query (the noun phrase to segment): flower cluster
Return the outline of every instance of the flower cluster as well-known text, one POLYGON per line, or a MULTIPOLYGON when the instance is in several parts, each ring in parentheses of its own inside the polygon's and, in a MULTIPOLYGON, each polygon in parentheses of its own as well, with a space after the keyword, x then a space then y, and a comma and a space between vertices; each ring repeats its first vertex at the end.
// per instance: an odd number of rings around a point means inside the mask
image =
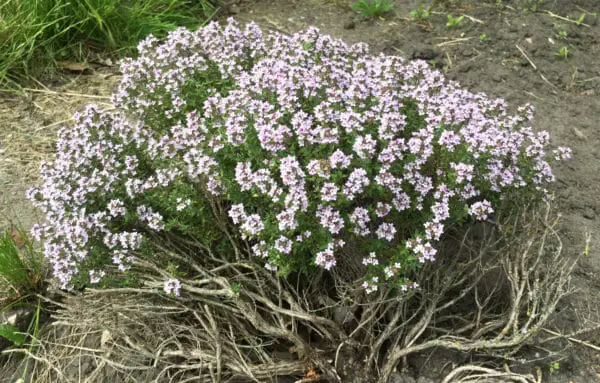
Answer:
POLYGON ((164 285, 163 289, 166 294, 178 296, 180 295, 181 287, 181 282, 177 279, 169 278, 164 284, 164 285))
MULTIPOLYGON (((521 191, 543 196, 554 177, 546 155, 550 141, 547 132, 534 132, 530 126, 533 108, 527 104, 511 115, 505 102, 464 90, 421 61, 406 61, 398 56, 370 55, 365 44, 349 45, 320 33, 315 27, 290 36, 274 32, 264 33, 252 22, 243 28, 231 19, 224 28, 214 22, 194 32, 183 29, 172 32, 163 43, 151 37, 139 44, 139 58, 123 60, 123 78, 113 101, 118 112, 106 113, 91 107, 76 117, 76 127, 61 130, 55 162, 42 166, 43 185, 30 191, 30 198, 46 215, 47 223, 34 231, 46 238, 44 251, 65 287, 101 242, 112 253, 114 264, 125 270, 142 242, 142 231, 166 231, 174 220, 198 210, 203 201, 214 199, 227 208, 228 218, 257 258, 270 270, 296 271, 311 264, 328 270, 334 268, 342 257, 350 256, 347 247, 360 242, 364 271, 363 287, 370 293, 381 283, 397 282, 403 290, 416 287, 403 273, 409 263, 434 261, 439 240, 448 225, 470 217, 481 220, 491 217, 498 202, 521 191)), ((556 159, 567 159, 571 153, 564 147, 553 152, 556 159)), ((179 286, 168 280, 164 291, 178 293, 179 286)))

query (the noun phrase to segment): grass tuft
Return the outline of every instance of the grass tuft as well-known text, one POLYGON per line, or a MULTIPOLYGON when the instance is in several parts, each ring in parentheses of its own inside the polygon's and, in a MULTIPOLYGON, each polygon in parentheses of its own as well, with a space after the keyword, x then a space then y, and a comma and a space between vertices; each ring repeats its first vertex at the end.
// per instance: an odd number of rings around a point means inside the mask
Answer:
POLYGON ((382 17, 393 9, 393 3, 388 0, 359 0, 358 2, 352 5, 352 8, 367 17, 382 17))
POLYGON ((212 0, 13 0, 0 0, 0 87, 17 87, 33 78, 54 73, 57 61, 68 60, 84 61, 91 50, 98 50, 121 54, 131 54, 138 41, 150 34, 160 37, 179 26, 195 28, 201 25, 214 14, 217 8, 212 0))
POLYGON ((24 231, 12 227, 8 230, 5 230, 0 236, 0 302, 13 301, 25 298, 36 293, 43 282, 43 254, 37 249, 35 249, 33 243, 24 231))

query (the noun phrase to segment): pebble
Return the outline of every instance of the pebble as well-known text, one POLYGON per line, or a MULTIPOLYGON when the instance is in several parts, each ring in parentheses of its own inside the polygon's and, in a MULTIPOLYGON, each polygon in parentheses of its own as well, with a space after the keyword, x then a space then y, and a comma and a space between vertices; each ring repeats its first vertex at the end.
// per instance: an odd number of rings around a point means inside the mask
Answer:
POLYGON ((415 378, 411 377, 410 375, 398 373, 393 373, 388 381, 388 383, 415 383, 417 382, 415 378))
POLYGON ((228 10, 229 14, 234 15, 238 14, 240 11, 239 7, 235 4, 231 4, 230 6, 229 4, 228 10))
POLYGON ((578 128, 574 127, 572 127, 572 130, 576 137, 580 139, 585 140, 587 138, 584 133, 579 130, 578 128))
POLYGON ((356 24, 354 20, 348 20, 350 21, 345 22, 343 26, 344 29, 349 30, 354 29, 356 26, 356 24))
POLYGON ((411 58, 414 59, 430 60, 434 59, 440 55, 440 51, 431 47, 427 46, 416 46, 413 50, 411 54, 411 58))
POLYGON ((473 57, 475 54, 475 52, 471 50, 466 50, 462 52, 462 55, 465 57, 473 57))
POLYGON ((458 70, 459 72, 464 73, 471 71, 473 68, 473 64, 472 62, 468 62, 463 64, 458 68, 458 70))
POLYGON ((584 210, 583 217, 590 220, 594 220, 596 218, 596 214, 594 210, 590 207, 588 207, 584 210))

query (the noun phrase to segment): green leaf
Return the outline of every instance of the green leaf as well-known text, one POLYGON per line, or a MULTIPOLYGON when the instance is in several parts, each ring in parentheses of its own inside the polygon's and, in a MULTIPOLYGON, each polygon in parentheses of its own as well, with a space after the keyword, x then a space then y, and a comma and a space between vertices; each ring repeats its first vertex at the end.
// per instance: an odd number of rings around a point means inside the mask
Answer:
POLYGON ((26 337, 21 331, 20 329, 15 326, 7 324, 0 324, 0 337, 4 337, 16 345, 22 345, 25 343, 26 337))

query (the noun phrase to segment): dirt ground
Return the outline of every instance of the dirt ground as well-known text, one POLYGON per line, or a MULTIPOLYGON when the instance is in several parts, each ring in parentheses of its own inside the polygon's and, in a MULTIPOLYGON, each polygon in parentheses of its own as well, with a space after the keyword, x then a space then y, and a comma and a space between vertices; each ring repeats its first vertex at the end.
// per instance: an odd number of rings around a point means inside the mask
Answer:
MULTIPOLYGON (((556 187, 557 205, 562 214, 563 241, 567 256, 574 257, 582 254, 589 240, 589 255, 581 258, 574 281, 578 291, 564 301, 550 329, 567 335, 586 328, 572 337, 585 343, 567 342, 564 355, 555 357, 559 367, 543 381, 583 383, 600 382, 600 182, 600 0, 545 0, 534 14, 522 9, 527 0, 497 1, 445 1, 451 5, 437 5, 429 19, 417 22, 409 18, 409 12, 418 7, 420 0, 396 0, 393 12, 384 18, 367 19, 353 11, 342 0, 257 0, 259 1, 229 1, 226 12, 240 21, 254 21, 263 27, 291 33, 312 25, 347 42, 367 42, 372 51, 427 60, 468 89, 504 99, 514 106, 529 102, 536 107, 535 128, 549 130, 554 145, 569 145, 574 151, 574 159, 555 168, 558 181, 556 187), (466 15, 459 25, 451 29, 446 26, 447 14, 466 15), (558 54, 561 47, 568 47, 567 58, 558 54), (586 16, 582 23, 576 22, 584 12, 586 16)), ((27 226, 37 219, 22 196, 24 191, 35 179, 40 160, 51 157, 55 131, 70 119, 71 114, 89 102, 110 106, 108 98, 119 78, 116 67, 93 65, 93 75, 76 74, 69 76, 65 82, 48 85, 47 90, 30 93, 28 97, 0 96, 0 228, 8 225, 10 216, 27 226)), ((434 380, 442 367, 436 358, 415 360, 407 374, 434 380)), ((548 372, 550 360, 545 350, 539 348, 534 354, 541 362, 536 366, 548 372)), ((510 368, 518 368, 518 361, 506 360, 510 368)))

